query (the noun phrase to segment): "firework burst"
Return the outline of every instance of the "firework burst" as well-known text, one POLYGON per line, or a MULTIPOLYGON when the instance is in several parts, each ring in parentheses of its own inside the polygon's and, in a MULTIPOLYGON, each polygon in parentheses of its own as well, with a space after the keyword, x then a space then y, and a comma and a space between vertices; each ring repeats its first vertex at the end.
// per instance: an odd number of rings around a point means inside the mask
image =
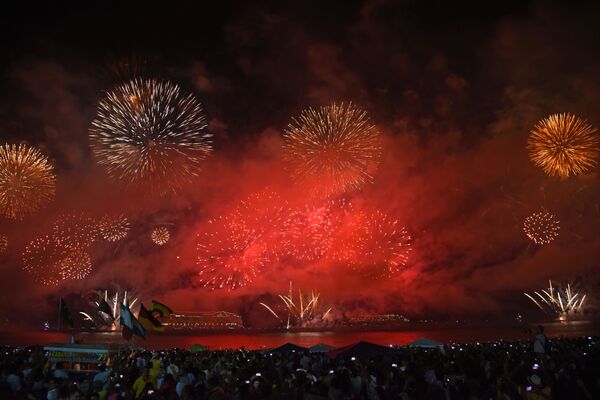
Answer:
POLYGON ((61 269, 61 263, 64 258, 68 256, 69 250, 62 245, 51 235, 46 235, 35 239, 26 246, 23 255, 23 269, 31 275, 35 282, 39 283, 45 286, 57 286, 64 278, 61 269))
POLYGON ((63 214, 58 217, 53 226, 53 234, 56 241, 61 245, 67 248, 88 248, 98 237, 100 231, 97 223, 91 215, 83 213, 63 214))
POLYGON ((144 188, 163 193, 177 190, 184 184, 191 182, 198 174, 203 161, 212 150, 211 141, 212 135, 207 130, 207 124, 201 103, 192 95, 183 93, 179 86, 168 82, 136 79, 121 85, 109 92, 99 105, 97 117, 92 123, 90 134, 90 142, 92 150, 99 162, 113 179, 135 188, 144 188))
POLYGON ((264 303, 259 303, 281 322, 286 324, 286 330, 293 327, 302 328, 310 326, 315 326, 325 321, 332 309, 332 307, 325 309, 319 301, 320 294, 313 290, 309 296, 304 296, 299 288, 298 293, 298 297, 296 301, 293 294, 292 282, 290 282, 289 295, 277 295, 283 304, 279 306, 270 306, 264 303), (282 308, 286 316, 282 318, 276 310, 282 308))
POLYGON ((53 172, 53 168, 46 157, 37 149, 22 145, 6 145, 0 147, 0 213, 8 218, 15 219, 35 213, 53 199, 55 194, 56 178, 53 172))
POLYGON ((252 194, 238 204, 233 211, 231 216, 230 223, 234 224, 234 229, 241 230, 252 231, 256 239, 261 241, 270 254, 277 256, 281 255, 282 248, 280 244, 284 239, 285 233, 285 219, 290 213, 287 202, 280 197, 277 193, 267 190, 252 194))
POLYGON ((58 262, 59 274, 62 280, 80 280, 86 278, 92 271, 92 264, 91 257, 88 252, 80 249, 74 249, 69 251, 67 255, 58 262))
POLYGON ((552 313, 556 314, 561 321, 567 320, 582 312, 583 310, 583 306, 586 296, 572 290, 570 284, 567 285, 566 289, 554 288, 550 280, 548 289, 543 289, 539 292, 534 292, 534 295, 524 293, 536 306, 546 313, 548 309, 552 313))
POLYGON ((336 246, 336 250, 331 254, 336 261, 342 261, 365 277, 372 279, 383 279, 391 277, 407 265, 412 246, 412 239, 406 228, 401 226, 398 222, 380 211, 375 210, 366 212, 362 211, 354 214, 341 242, 336 246))
POLYGON ((529 155, 534 164, 542 168, 548 175, 562 177, 582 174, 587 172, 596 165, 600 149, 600 139, 595 128, 586 121, 574 115, 565 113, 551 115, 537 123, 531 132, 528 142, 529 155))
POLYGON ((268 260, 268 253, 265 245, 258 234, 237 221, 233 215, 227 215, 209 221, 204 232, 197 237, 197 264, 199 268, 198 281, 202 286, 212 289, 220 289, 225 288, 232 290, 242 287, 250 283, 260 272, 268 260))
POLYGON ((340 227, 344 218, 351 208, 350 204, 343 200, 330 200, 323 203, 306 205, 291 212, 285 222, 285 230, 286 234, 282 242, 282 246, 288 254, 301 261, 313 261, 321 258, 331 249, 334 239, 334 234, 340 227))
POLYGON ((99 233, 104 240, 111 242, 116 242, 125 238, 128 234, 131 228, 130 223, 127 217, 123 213, 118 215, 106 215, 100 220, 98 225, 99 233))
POLYGON ((536 244, 543 245, 551 243, 559 234, 560 226, 559 220, 552 214, 546 211, 540 211, 529 216, 524 220, 523 230, 527 237, 536 244))
POLYGON ((161 226, 153 229, 151 233, 151 240, 157 245, 162 246, 166 244, 170 239, 170 233, 167 227, 161 226))
POLYGON ((293 118, 284 135, 284 155, 291 169, 293 178, 300 180, 313 178, 326 194, 338 193, 351 189, 358 189, 366 183, 372 181, 372 175, 378 164, 381 151, 381 136, 375 126, 371 124, 366 112, 351 104, 333 104, 316 110, 310 108, 302 112, 298 118, 293 118))

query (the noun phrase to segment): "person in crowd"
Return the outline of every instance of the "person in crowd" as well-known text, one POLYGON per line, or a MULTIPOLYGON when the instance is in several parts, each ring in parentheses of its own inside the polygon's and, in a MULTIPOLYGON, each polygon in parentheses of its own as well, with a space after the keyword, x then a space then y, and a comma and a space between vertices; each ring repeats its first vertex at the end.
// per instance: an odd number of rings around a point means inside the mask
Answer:
POLYGON ((545 354, 547 338, 544 334, 544 327, 540 325, 537 327, 537 331, 533 339, 533 349, 534 353, 539 360, 543 360, 545 354))
POLYGON ((155 385, 154 380, 151 375, 151 368, 144 367, 142 374, 134 381, 133 388, 135 392, 135 397, 140 398, 143 394, 147 394, 155 389, 155 385))

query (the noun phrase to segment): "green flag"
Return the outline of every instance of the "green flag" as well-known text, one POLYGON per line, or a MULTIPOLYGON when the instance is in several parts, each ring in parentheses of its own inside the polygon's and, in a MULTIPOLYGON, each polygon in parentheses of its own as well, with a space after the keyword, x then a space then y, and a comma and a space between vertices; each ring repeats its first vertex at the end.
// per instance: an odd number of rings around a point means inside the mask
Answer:
POLYGON ((130 309, 126 305, 121 305, 120 310, 120 323, 123 328, 123 337, 127 340, 131 339, 132 335, 134 334, 143 338, 146 336, 146 330, 134 316, 130 309))
POLYGON ((138 320, 141 325, 148 330, 157 331, 164 331, 164 328, 158 320, 154 317, 150 311, 146 309, 142 302, 138 315, 138 320))
POLYGON ((160 317, 162 318, 170 315, 173 313, 172 309, 165 305, 157 301, 153 300, 152 301, 149 310, 155 312, 159 313, 160 317))
POLYGON ((96 307, 96 312, 101 312, 107 314, 110 318, 114 320, 114 315, 113 317, 112 311, 109 305, 104 298, 99 303, 97 309, 96 307))
POLYGON ((60 298, 59 303, 59 322, 61 323, 70 325, 73 328, 74 324, 67 306, 65 302, 64 302, 62 298, 60 298))

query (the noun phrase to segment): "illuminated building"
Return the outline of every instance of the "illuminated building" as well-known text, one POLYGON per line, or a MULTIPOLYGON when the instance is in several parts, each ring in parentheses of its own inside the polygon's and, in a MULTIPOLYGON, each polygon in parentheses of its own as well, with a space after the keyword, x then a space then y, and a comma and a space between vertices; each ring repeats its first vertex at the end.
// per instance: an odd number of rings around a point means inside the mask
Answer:
POLYGON ((400 314, 379 314, 381 315, 362 316, 352 317, 347 320, 342 322, 342 325, 351 326, 372 326, 393 325, 397 324, 410 322, 410 320, 404 316, 400 314))
POLYGON ((196 312, 174 313, 166 317, 161 320, 162 325, 168 330, 214 330, 237 329, 243 329, 242 317, 233 313, 222 311, 214 312, 196 312))

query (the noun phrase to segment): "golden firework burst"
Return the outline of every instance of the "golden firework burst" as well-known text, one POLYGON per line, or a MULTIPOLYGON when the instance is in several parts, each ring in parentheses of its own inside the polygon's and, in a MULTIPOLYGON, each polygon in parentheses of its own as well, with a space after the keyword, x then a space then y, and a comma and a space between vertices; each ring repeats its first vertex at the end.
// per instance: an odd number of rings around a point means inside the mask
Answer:
POLYGON ((600 139, 595 128, 585 120, 568 113, 554 114, 538 122, 534 127, 529 137, 528 144, 529 155, 534 164, 542 168, 548 175, 560 177, 583 174, 587 172, 596 166, 600 149, 600 139))
POLYGON ((0 147, 0 213, 11 219, 17 219, 34 213, 43 207, 54 198, 56 181, 52 166, 46 157, 37 149, 22 144, 20 145, 5 145, 0 147))
POLYGON ((62 259, 58 263, 59 274, 62 280, 80 280, 86 278, 92 271, 92 263, 90 254, 88 252, 81 249, 73 249, 62 259))
POLYGON ((128 218, 123 214, 119 214, 117 215, 106 215, 102 217, 98 225, 101 236, 107 241, 112 242, 116 242, 126 237, 129 232, 131 227, 128 218))
POLYGON ((163 226, 161 226, 153 229, 151 233, 151 238, 154 243, 160 246, 162 246, 166 244, 170 239, 170 234, 169 229, 163 226))
POLYGON ((80 213, 68 213, 59 215, 53 225, 53 236, 58 243, 67 248, 76 248, 89 247, 98 238, 99 228, 95 219, 88 213, 82 212, 80 213))
POLYGON ((23 255, 23 269, 31 275, 34 281, 45 286, 56 286, 63 280, 60 263, 69 253, 69 250, 63 246, 51 235, 45 235, 32 240, 25 248, 23 255))
POLYGON ((284 156, 289 165, 293 178, 300 180, 308 179, 317 184, 314 189, 329 194, 338 193, 351 189, 356 189, 373 180, 372 175, 378 165, 382 148, 380 132, 371 124, 366 112, 352 104, 333 104, 316 110, 311 108, 303 111, 298 118, 294 118, 284 133, 284 156))
POLYGON ((524 232, 528 238, 536 244, 543 245, 551 243, 559 234, 560 226, 560 222, 553 214, 546 211, 541 211, 532 214, 525 219, 523 227, 524 232))

